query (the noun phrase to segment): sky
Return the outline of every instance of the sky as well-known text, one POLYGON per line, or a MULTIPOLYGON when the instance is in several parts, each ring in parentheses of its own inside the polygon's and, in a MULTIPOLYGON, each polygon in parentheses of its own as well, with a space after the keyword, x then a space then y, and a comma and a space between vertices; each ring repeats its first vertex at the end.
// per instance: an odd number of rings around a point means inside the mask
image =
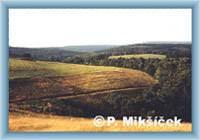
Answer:
POLYGON ((9 45, 15 47, 32 47, 36 48, 43 47, 57 47, 79 45, 122 45, 147 42, 191 42, 192 38, 192 9, 9 9, 9 45))

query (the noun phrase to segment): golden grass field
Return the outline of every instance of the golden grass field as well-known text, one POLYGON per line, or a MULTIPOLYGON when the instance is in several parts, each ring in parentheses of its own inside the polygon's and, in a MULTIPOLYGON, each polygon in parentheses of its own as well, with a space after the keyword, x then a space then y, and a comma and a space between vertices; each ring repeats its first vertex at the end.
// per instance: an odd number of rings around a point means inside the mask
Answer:
POLYGON ((122 55, 114 56, 110 56, 109 59, 113 59, 124 58, 125 59, 136 58, 151 59, 165 59, 166 57, 166 55, 154 54, 133 54, 129 55, 122 55))
POLYGON ((9 131, 12 132, 57 132, 76 131, 85 132, 89 131, 98 132, 190 132, 192 131, 192 127, 191 123, 183 123, 182 126, 171 127, 167 126, 163 127, 163 126, 154 126, 148 127, 140 126, 134 127, 136 126, 126 127, 122 125, 122 121, 118 120, 115 122, 119 125, 115 126, 115 125, 110 126, 96 127, 93 124, 93 119, 82 118, 72 117, 65 117, 48 115, 28 114, 10 113, 9 116, 9 131))

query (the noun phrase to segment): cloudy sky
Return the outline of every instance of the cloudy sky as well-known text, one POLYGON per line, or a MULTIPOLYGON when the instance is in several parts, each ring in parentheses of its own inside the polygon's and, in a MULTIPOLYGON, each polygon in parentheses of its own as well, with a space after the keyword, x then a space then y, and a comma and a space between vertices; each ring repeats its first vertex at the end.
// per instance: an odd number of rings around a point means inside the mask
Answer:
POLYGON ((49 47, 77 45, 119 45, 146 42, 151 42, 162 41, 166 42, 170 41, 177 42, 191 42, 192 34, 191 32, 192 28, 191 26, 192 22, 191 9, 9 9, 9 45, 16 47, 49 47))

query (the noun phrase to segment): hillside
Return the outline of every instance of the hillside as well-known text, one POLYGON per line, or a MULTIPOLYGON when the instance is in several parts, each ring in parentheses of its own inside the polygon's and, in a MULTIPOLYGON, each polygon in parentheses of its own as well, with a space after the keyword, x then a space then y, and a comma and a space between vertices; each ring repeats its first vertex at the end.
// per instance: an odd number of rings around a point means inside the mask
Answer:
POLYGON ((26 53, 30 55, 32 59, 37 60, 57 61, 62 62, 69 62, 78 63, 82 62, 83 59, 88 59, 88 57, 97 57, 108 56, 117 55, 138 54, 163 54, 168 56, 166 57, 190 57, 191 55, 191 50, 192 44, 188 43, 142 43, 144 44, 139 44, 123 45, 119 46, 115 45, 93 45, 71 46, 60 47, 38 48, 27 48, 9 47, 9 53, 10 57, 15 58, 23 58, 26 53))
POLYGON ((132 54, 142 54, 147 53, 160 54, 164 54, 166 55, 175 57, 180 56, 191 56, 191 50, 192 44, 190 43, 162 43, 156 42, 158 43, 145 43, 137 44, 123 45, 119 47, 115 48, 107 49, 102 51, 98 51, 99 54, 115 55, 132 54))
POLYGON ((9 72, 10 76, 10 102, 19 101, 33 99, 41 99, 51 97, 63 96, 68 96, 81 94, 85 94, 100 91, 114 90, 115 89, 138 88, 151 87, 156 83, 154 79, 149 75, 143 72, 136 70, 131 70, 123 68, 110 67, 102 66, 92 66, 73 64, 58 63, 54 62, 36 61, 31 61, 15 59, 10 59, 10 68, 9 72))
POLYGON ((78 46, 69 46, 61 47, 58 49, 70 51, 83 52, 90 52, 101 51, 107 49, 119 47, 120 46, 114 45, 82 45, 78 46))
POLYGON ((10 116, 9 121, 9 129, 12 131, 50 131, 82 130, 82 124, 86 130, 102 131, 116 130, 123 131, 129 130, 132 131, 147 131, 151 130, 160 131, 178 131, 191 130, 191 114, 191 60, 191 44, 139 44, 123 46, 103 51, 82 53, 83 52, 75 52, 70 56, 64 51, 51 47, 52 53, 44 52, 44 49, 37 49, 39 56, 25 55, 26 51, 18 52, 22 56, 12 56, 9 60, 9 110, 10 116), (93 117, 100 114, 103 116, 115 116, 121 123, 122 116, 163 116, 168 119, 177 116, 183 119, 183 127, 179 128, 149 128, 148 130, 144 128, 136 128, 130 129, 118 127, 106 128, 104 127, 100 130, 96 129, 90 125, 86 126, 84 122, 89 123, 93 117), (83 120, 79 128, 73 127, 76 123, 80 123, 83 120), (27 114, 19 113, 18 110, 30 112, 27 114), (65 130, 63 123, 69 124, 65 130), (51 122, 59 125, 60 130, 51 122), (55 55, 55 51, 60 52, 55 55), (38 113, 33 115, 31 113, 38 113))
POLYGON ((42 60, 50 60, 57 61, 65 59, 67 57, 69 57, 77 55, 82 55, 86 53, 72 51, 58 48, 27 48, 13 47, 9 47, 9 53, 10 57, 19 58, 23 57, 26 54, 30 54, 33 59, 42 60))
POLYGON ((14 47, 9 47, 9 51, 10 57, 15 57, 20 58, 24 56, 24 54, 29 54, 31 55, 33 59, 42 60, 53 60, 57 61, 64 60, 65 58, 74 56, 78 55, 84 56, 89 54, 91 55, 96 51, 101 51, 106 49, 118 47, 119 46, 113 45, 82 45, 78 46, 74 46, 56 47, 36 48, 32 48, 14 47))

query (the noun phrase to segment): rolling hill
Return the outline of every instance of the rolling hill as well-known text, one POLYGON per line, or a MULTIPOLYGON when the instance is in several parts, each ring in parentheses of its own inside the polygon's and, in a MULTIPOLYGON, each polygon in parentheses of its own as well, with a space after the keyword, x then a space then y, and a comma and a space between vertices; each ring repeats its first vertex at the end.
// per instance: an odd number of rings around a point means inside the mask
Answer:
POLYGON ((66 50, 58 48, 27 48, 13 47, 9 47, 9 53, 10 57, 16 58, 20 58, 24 57, 25 54, 30 54, 33 59, 40 60, 50 60, 57 61, 65 59, 66 57, 70 57, 72 56, 85 54, 86 53, 72 51, 68 50, 66 50))
MULTIPOLYGON (((161 115, 167 118, 180 115, 184 122, 190 122, 191 108, 191 82, 190 84, 191 76, 191 44, 177 43, 168 44, 156 43, 126 45, 101 51, 91 52, 77 52, 66 50, 61 50, 58 48, 38 49, 16 48, 10 48, 9 71, 9 129, 12 131, 42 131, 91 130, 97 131, 92 125, 85 126, 85 122, 89 123, 92 120, 90 118, 100 114, 103 116, 115 116, 119 121, 119 125, 123 116, 148 116, 161 115), (84 123, 79 128, 75 127, 76 123, 80 123, 82 119, 84 123), (30 54, 32 58, 28 60, 23 54, 30 54), (151 70, 156 70, 156 77, 151 70), (173 87, 170 85, 177 85, 177 87, 173 87), (149 74, 158 79, 152 78, 149 74), (117 59, 122 57, 127 59, 117 59), (136 59, 141 57, 145 59, 136 59), (85 117, 80 119, 76 117, 85 117), (44 116, 44 120, 41 116, 44 116), (66 61, 68 59, 71 61, 66 61)), ((149 128, 148 130, 144 128, 124 129, 120 127, 116 127, 116 131, 124 131, 128 130, 133 131, 147 131, 152 130, 159 131, 181 131, 186 130, 191 131, 191 123, 184 123, 183 127, 179 128, 149 128)), ((108 131, 111 130, 103 127, 100 131, 108 131)))
POLYGON ((107 49, 120 47, 116 45, 82 45, 78 46, 69 46, 61 47, 58 49, 70 51, 81 52, 92 52, 101 51, 107 49))
POLYGON ((39 48, 27 48, 9 47, 9 51, 10 57, 15 58, 20 58, 24 57, 25 54, 30 54, 31 58, 35 60, 40 60, 55 61, 64 62, 69 59, 77 59, 77 57, 82 58, 86 58, 92 56, 97 56, 105 55, 109 56, 116 55, 139 54, 163 54, 168 56, 177 57, 181 56, 186 57, 190 57, 191 55, 191 49, 192 45, 189 43, 172 43, 168 42, 170 43, 145 43, 139 44, 123 45, 119 46, 115 45, 92 45, 72 46, 59 47, 39 48))
POLYGON ((27 100, 33 99, 37 99, 52 98, 60 96, 70 96, 82 94, 89 94, 95 92, 101 92, 105 91, 122 89, 131 88, 140 88, 149 87, 153 86, 156 82, 151 76, 144 72, 136 70, 132 70, 123 68, 110 67, 100 66, 92 66, 73 64, 69 64, 53 62, 37 61, 31 61, 16 59, 10 59, 10 68, 9 72, 10 76, 10 100, 11 102, 27 100))
POLYGON ((16 47, 9 47, 9 51, 10 57, 23 57, 23 55, 28 53, 29 54, 34 58, 40 60, 63 60, 64 58, 79 55, 84 55, 91 54, 96 51, 101 51, 106 49, 118 47, 119 46, 113 45, 83 45, 79 46, 74 46, 56 47, 38 48, 34 48, 16 47))
POLYGON ((133 54, 149 54, 147 53, 154 54, 163 54, 177 57, 178 56, 191 56, 191 50, 192 44, 190 43, 176 43, 170 42, 166 43, 162 43, 156 42, 158 43, 145 43, 135 44, 125 45, 119 46, 121 47, 107 49, 102 51, 98 51, 99 54, 116 55, 133 54))

